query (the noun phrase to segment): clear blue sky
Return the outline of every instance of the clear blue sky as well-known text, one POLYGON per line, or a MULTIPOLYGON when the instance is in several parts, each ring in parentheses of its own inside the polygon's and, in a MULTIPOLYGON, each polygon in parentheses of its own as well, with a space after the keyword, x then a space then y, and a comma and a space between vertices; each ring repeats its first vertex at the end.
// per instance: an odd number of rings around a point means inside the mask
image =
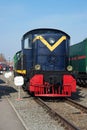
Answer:
POLYGON ((87 0, 0 0, 0 53, 3 53, 7 60, 8 60, 10 56, 10 59, 12 59, 15 53, 21 49, 21 39, 23 34, 28 31, 32 29, 44 27, 46 28, 47 27, 54 28, 65 31, 67 33, 71 36, 71 44, 73 44, 77 43, 81 41, 87 37, 87 0))

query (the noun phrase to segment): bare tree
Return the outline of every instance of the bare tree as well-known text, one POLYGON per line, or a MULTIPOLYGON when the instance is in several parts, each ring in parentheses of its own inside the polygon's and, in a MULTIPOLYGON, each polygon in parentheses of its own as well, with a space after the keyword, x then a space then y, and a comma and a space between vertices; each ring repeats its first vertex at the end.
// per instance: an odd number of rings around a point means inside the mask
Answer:
POLYGON ((0 62, 2 62, 6 63, 6 59, 2 53, 0 53, 0 62))

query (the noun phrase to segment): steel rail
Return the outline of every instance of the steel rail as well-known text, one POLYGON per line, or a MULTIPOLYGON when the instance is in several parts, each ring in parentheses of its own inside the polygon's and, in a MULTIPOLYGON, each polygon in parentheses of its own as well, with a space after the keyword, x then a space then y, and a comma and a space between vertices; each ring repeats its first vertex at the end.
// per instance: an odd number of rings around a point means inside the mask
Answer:
POLYGON ((75 107, 79 109, 85 113, 87 113, 87 107, 84 106, 69 98, 66 98, 65 102, 66 102, 75 107))
POLYGON ((44 108, 46 109, 50 116, 54 118, 54 119, 58 121, 58 123, 61 123, 62 127, 63 125, 65 129, 68 130, 80 130, 80 129, 70 122, 63 117, 58 113, 56 112, 45 103, 42 99, 38 98, 35 97, 34 100, 40 105, 44 108))

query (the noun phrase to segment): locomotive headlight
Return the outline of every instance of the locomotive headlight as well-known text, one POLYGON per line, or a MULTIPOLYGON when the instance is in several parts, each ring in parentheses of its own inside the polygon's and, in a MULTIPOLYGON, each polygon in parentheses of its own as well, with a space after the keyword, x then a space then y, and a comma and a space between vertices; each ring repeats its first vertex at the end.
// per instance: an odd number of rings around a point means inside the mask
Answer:
POLYGON ((35 66, 35 70, 40 70, 41 68, 42 67, 38 64, 36 65, 35 66))
POLYGON ((49 38, 49 42, 50 44, 54 44, 55 43, 55 39, 53 38, 49 38))
POLYGON ((72 71, 73 69, 74 68, 70 65, 68 65, 67 68, 68 71, 72 71))

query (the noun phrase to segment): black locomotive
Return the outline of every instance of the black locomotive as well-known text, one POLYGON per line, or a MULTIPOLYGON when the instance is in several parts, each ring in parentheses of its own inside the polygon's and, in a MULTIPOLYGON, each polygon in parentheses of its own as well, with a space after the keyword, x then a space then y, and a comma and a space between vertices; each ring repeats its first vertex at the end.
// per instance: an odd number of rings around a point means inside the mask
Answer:
POLYGON ((41 28, 43 29, 38 29, 32 30, 24 34, 22 38, 22 46, 21 51, 17 52, 14 57, 14 67, 15 75, 22 75, 24 78, 24 83, 23 88, 36 96, 41 96, 56 97, 60 97, 71 96, 71 93, 76 91, 76 81, 70 72, 71 71, 71 67, 69 64, 69 52, 70 36, 64 32, 56 29, 49 29, 41 28))

